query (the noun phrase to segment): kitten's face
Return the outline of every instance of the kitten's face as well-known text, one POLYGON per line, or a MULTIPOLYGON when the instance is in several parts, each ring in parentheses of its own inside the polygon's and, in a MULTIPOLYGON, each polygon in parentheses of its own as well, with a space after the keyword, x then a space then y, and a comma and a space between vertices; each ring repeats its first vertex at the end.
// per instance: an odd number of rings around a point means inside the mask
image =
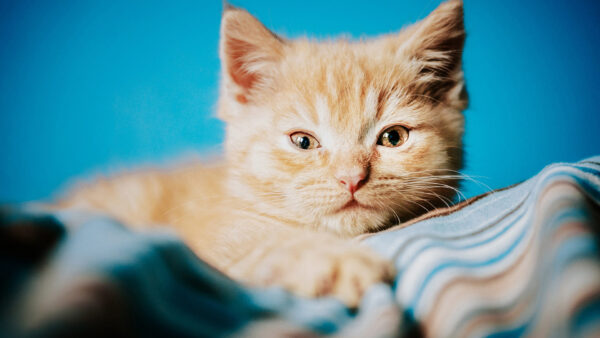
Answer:
POLYGON ((362 42, 341 41, 318 43, 305 40, 285 41, 272 34, 244 10, 227 9, 223 17, 221 52, 224 68, 223 86, 219 114, 227 123, 227 155, 232 171, 231 189, 237 194, 257 202, 257 207, 272 215, 345 235, 354 235, 400 222, 450 201, 458 181, 454 177, 461 164, 462 109, 466 106, 460 61, 464 37, 461 2, 453 1, 443 4, 425 20, 395 35, 362 42))

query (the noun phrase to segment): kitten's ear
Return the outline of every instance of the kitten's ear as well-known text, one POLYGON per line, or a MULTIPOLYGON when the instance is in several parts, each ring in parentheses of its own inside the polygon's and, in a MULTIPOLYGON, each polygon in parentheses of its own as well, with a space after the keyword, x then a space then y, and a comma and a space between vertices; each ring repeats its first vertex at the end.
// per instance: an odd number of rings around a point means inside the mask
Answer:
POLYGON ((221 26, 220 53, 223 75, 227 91, 239 102, 243 104, 249 102, 252 91, 262 86, 266 86, 276 70, 277 63, 281 58, 284 41, 262 25, 259 21, 246 11, 226 4, 223 14, 221 26))
POLYGON ((462 0, 450 0, 443 3, 422 21, 411 27, 410 36, 400 47, 399 53, 408 58, 414 63, 418 78, 415 83, 415 89, 432 98, 439 101, 446 99, 454 100, 457 105, 466 105, 466 93, 464 86, 461 66, 463 49, 466 35, 464 25, 462 0))

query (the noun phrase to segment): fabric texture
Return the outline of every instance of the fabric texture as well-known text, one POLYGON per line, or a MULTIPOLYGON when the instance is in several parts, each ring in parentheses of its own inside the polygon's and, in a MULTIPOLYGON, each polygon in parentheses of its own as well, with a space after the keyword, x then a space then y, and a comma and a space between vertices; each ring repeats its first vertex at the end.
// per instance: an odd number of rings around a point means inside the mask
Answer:
POLYGON ((436 210, 406 224, 360 238, 363 242, 394 262, 398 272, 393 285, 376 285, 368 290, 357 310, 349 310, 333 298, 301 299, 276 288, 266 289, 247 288, 231 280, 199 259, 171 232, 165 229, 137 232, 101 215, 67 212, 51 214, 36 212, 30 208, 4 208, 0 217, 0 336, 53 337, 122 336, 297 336, 384 337, 424 335, 433 337, 600 336, 600 254, 598 238, 600 227, 600 156, 576 163, 551 165, 529 180, 509 188, 471 199, 449 208, 436 210))

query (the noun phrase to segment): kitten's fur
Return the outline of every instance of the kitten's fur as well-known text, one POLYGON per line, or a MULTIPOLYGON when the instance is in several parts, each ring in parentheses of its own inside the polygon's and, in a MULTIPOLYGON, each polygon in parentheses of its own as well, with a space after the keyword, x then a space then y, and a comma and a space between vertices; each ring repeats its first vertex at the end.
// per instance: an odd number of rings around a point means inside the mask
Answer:
POLYGON ((317 42, 305 39, 286 40, 273 34, 246 11, 230 7, 223 12, 220 50, 223 72, 218 116, 227 123, 225 160, 218 163, 185 167, 170 171, 143 171, 104 180, 74 191, 61 204, 104 210, 132 226, 162 223, 173 226, 201 257, 234 278, 255 285, 280 285, 305 296, 334 295, 354 306, 367 285, 389 278, 391 270, 387 262, 347 238, 366 232, 375 231, 406 220, 452 198, 457 182, 453 174, 461 165, 463 122, 462 112, 467 104, 461 68, 461 55, 465 36, 461 1, 451 0, 444 3, 424 20, 395 34, 354 42, 343 40, 317 42), (407 142, 399 147, 390 148, 375 144, 384 127, 401 124, 410 130, 407 142), (310 132, 322 147, 309 150, 297 149, 288 135, 295 130, 310 132), (361 175, 361 185, 354 195, 354 206, 341 210, 353 197, 341 180, 349 175, 361 175))

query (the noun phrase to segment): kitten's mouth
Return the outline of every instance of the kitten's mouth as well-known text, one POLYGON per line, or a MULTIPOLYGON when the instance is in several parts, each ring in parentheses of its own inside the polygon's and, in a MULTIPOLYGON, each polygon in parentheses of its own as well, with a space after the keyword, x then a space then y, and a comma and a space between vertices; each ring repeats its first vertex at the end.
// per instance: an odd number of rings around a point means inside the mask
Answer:
POLYGON ((339 209, 338 212, 342 212, 347 211, 365 209, 374 209, 371 207, 360 203, 355 199, 353 198, 339 209))

